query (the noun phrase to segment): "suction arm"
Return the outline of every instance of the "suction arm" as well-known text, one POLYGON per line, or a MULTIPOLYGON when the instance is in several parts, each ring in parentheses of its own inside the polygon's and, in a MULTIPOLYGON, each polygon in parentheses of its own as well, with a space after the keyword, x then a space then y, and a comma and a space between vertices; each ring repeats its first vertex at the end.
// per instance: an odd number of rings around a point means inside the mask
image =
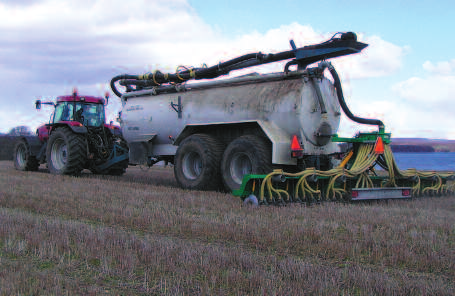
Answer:
POLYGON ((286 72, 291 64, 297 64, 300 69, 305 69, 307 65, 321 60, 357 53, 369 45, 364 43, 358 42, 355 34, 351 32, 346 33, 337 33, 330 39, 320 44, 305 46, 301 48, 297 48, 291 39, 291 44, 292 50, 278 53, 274 53, 264 54, 260 52, 247 54, 210 67, 190 68, 180 66, 175 73, 164 73, 157 71, 140 75, 130 75, 126 74, 115 76, 111 81, 110 85, 114 93, 119 97, 122 95, 117 89, 115 83, 117 82, 126 87, 126 91, 134 91, 149 87, 154 87, 167 84, 168 85, 181 83, 191 79, 211 79, 227 74, 231 71, 264 64, 286 60, 293 59, 286 67, 286 72))
POLYGON ((341 85, 341 82, 337 72, 331 63, 326 61, 322 61, 319 65, 321 72, 327 67, 333 78, 339 103, 342 109, 348 118, 358 123, 372 125, 377 125, 380 131, 384 131, 384 125, 382 121, 378 119, 368 119, 355 116, 349 109, 345 101, 341 85))

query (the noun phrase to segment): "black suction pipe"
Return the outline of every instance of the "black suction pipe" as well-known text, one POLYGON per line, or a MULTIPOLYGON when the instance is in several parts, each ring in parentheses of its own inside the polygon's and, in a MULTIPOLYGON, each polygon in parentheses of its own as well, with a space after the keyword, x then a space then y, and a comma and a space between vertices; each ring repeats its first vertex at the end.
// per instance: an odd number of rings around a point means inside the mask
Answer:
POLYGON ((358 117, 352 114, 347 105, 344 98, 341 85, 341 82, 337 72, 331 63, 326 61, 322 61, 319 65, 321 72, 326 68, 329 70, 334 80, 334 85, 336 89, 337 93, 338 100, 340 105, 347 117, 355 122, 363 124, 373 125, 377 125, 381 130, 384 129, 384 125, 382 121, 378 119, 369 119, 358 117))
POLYGON ((210 67, 190 68, 180 67, 176 73, 171 73, 165 74, 159 71, 142 75, 130 75, 126 74, 115 76, 111 81, 110 85, 114 93, 119 97, 122 95, 115 86, 115 83, 125 81, 121 85, 125 86, 128 91, 140 90, 144 87, 150 87, 159 86, 163 84, 176 84, 181 83, 190 79, 209 79, 218 77, 227 74, 231 71, 254 66, 295 58, 297 58, 286 65, 286 73, 290 65, 297 63, 302 70, 310 64, 321 60, 359 52, 368 45, 357 41, 355 33, 349 32, 341 34, 341 38, 335 38, 336 34, 329 40, 320 44, 306 46, 301 48, 296 48, 293 45, 293 50, 277 53, 264 54, 260 52, 247 54, 210 67))

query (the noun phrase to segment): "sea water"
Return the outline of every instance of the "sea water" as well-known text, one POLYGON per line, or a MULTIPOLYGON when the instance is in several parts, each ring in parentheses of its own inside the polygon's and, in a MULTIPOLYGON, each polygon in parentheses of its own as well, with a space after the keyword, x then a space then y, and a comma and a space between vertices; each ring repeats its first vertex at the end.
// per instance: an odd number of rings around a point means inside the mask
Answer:
POLYGON ((420 170, 452 171, 455 171, 455 152, 430 152, 424 153, 401 152, 397 153, 393 153, 395 159, 398 166, 400 170, 404 170, 408 169, 413 168, 420 170))

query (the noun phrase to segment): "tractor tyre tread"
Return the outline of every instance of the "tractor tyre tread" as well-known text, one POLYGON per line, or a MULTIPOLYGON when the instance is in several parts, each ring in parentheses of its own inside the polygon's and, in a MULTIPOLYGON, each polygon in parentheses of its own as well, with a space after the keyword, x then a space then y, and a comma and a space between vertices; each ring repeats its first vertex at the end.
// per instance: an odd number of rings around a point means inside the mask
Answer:
POLYGON ((48 163, 49 170, 52 174, 65 175, 69 175, 78 176, 84 168, 85 164, 87 160, 87 146, 85 138, 81 135, 75 133, 68 128, 62 127, 63 128, 58 128, 53 132, 49 138, 47 147, 46 156, 48 163), (59 169, 54 167, 52 161, 51 155, 52 147, 56 139, 61 138, 66 142, 67 148, 67 160, 66 164, 63 168, 59 169))
POLYGON ((39 167, 39 162, 36 158, 36 156, 31 155, 30 147, 28 143, 25 139, 22 139, 17 142, 15 146, 13 155, 14 165, 17 170, 24 171, 37 171, 39 167), (21 156, 17 154, 19 153, 23 153, 22 157, 22 161, 19 162, 18 156, 19 157, 21 156))

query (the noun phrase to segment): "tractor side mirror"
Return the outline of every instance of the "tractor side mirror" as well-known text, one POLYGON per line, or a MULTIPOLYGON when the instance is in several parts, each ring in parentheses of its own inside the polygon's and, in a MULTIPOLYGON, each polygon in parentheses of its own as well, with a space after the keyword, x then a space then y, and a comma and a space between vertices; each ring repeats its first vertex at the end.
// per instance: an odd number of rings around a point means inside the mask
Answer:
POLYGON ((105 105, 108 105, 109 97, 109 92, 106 92, 105 94, 105 98, 106 102, 105 105))
POLYGON ((39 110, 41 109, 41 100, 36 100, 35 103, 36 109, 39 110))

